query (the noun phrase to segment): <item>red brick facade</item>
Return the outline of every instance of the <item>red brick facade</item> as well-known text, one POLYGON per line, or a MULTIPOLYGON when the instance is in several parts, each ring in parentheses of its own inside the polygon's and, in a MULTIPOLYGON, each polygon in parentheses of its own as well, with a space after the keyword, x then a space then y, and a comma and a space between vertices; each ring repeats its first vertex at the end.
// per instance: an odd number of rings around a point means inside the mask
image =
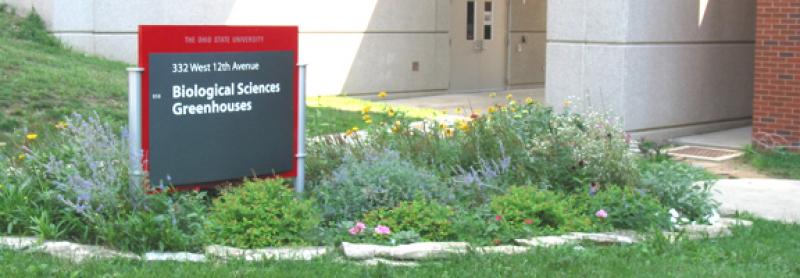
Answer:
POLYGON ((756 42, 755 63, 753 132, 755 142, 772 142, 770 144, 794 146, 796 150, 800 150, 800 0, 757 0, 756 42))

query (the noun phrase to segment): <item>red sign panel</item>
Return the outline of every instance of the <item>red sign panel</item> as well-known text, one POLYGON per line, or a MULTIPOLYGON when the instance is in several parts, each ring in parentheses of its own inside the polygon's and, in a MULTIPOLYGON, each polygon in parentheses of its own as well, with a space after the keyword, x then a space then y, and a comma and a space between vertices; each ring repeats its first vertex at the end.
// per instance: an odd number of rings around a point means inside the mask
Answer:
POLYGON ((255 176, 296 177, 298 86, 297 56, 298 50, 298 27, 222 26, 139 26, 139 66, 143 68, 141 106, 143 166, 150 174, 150 185, 155 186, 174 186, 180 189, 212 186, 221 182, 255 176))

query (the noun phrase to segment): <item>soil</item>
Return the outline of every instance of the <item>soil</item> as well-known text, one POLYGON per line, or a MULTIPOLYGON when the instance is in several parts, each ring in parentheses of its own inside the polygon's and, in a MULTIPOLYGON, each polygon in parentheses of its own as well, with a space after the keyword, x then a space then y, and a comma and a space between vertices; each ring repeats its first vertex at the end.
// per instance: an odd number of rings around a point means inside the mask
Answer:
POLYGON ((762 179, 777 178, 761 172, 746 163, 740 158, 731 159, 719 162, 690 159, 684 159, 678 158, 677 160, 686 162, 692 165, 701 167, 718 176, 722 179, 762 179))

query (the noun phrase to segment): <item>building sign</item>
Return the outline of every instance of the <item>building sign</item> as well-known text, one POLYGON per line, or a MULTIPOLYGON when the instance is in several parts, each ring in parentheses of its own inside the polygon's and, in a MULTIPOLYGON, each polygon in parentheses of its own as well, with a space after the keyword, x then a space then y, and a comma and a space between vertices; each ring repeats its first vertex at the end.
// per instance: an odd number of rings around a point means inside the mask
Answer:
POLYGON ((174 186, 180 188, 211 185, 230 180, 240 180, 245 177, 278 175, 288 177, 295 176, 297 141, 297 27, 213 26, 139 26, 139 64, 144 70, 142 78, 142 148, 144 152, 144 168, 149 171, 151 186, 174 186))

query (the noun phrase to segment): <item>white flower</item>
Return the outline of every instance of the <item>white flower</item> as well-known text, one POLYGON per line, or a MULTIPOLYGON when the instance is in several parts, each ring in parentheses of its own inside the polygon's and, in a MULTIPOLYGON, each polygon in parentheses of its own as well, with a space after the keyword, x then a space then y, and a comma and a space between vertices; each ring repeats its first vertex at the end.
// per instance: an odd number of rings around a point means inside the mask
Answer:
POLYGON ((713 225, 720 221, 721 217, 717 211, 713 209, 712 213, 707 219, 708 222, 713 225))
POLYGON ((689 222, 689 219, 685 217, 683 217, 679 220, 681 220, 681 222, 685 223, 689 222))
POLYGON ((673 218, 678 218, 680 216, 678 212, 673 208, 669 210, 669 212, 673 218))

